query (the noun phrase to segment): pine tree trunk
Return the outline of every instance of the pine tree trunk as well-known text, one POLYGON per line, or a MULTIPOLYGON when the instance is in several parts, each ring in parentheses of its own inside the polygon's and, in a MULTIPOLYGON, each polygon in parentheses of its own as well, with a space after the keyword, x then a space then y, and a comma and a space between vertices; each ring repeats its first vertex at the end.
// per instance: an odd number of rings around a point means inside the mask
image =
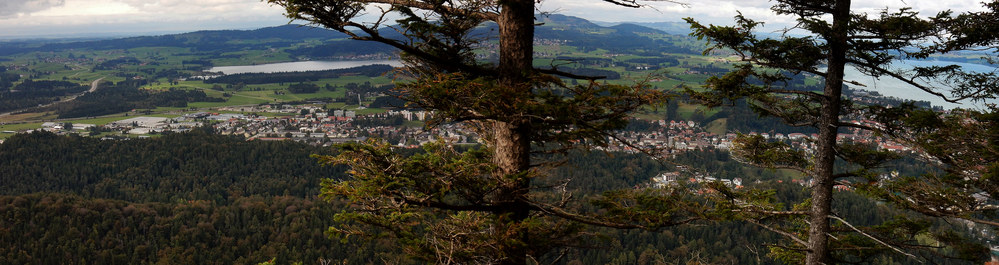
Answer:
MULTIPOLYGON (((498 23, 500 37, 499 84, 508 89, 512 95, 525 95, 530 93, 529 79, 527 75, 532 67, 534 27, 534 0, 510 0, 500 1, 501 11, 498 23)), ((530 187, 530 178, 522 177, 517 179, 510 185, 502 187, 499 200, 504 202, 494 232, 501 243, 504 259, 501 264, 519 265, 526 264, 531 251, 527 231, 519 225, 529 217, 529 207, 518 199, 526 197, 530 187)), ((525 118, 507 117, 508 121, 496 121, 493 125, 494 162, 498 167, 496 174, 501 178, 526 171, 530 168, 530 126, 525 118)))
POLYGON ((819 134, 812 188, 812 206, 810 216, 810 225, 805 265, 830 264, 830 255, 828 247, 828 237, 830 230, 830 223, 828 217, 831 212, 832 193, 834 182, 835 149, 841 103, 844 70, 846 63, 847 39, 847 29, 851 4, 849 0, 837 0, 834 7, 832 35, 828 36, 830 48, 824 91, 825 98, 821 110, 819 125, 819 134))

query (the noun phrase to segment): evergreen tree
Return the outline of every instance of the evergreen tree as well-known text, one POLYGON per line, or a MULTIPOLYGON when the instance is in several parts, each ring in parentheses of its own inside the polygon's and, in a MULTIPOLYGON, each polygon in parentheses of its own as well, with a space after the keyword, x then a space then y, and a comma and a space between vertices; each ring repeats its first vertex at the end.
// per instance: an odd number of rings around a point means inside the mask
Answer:
MULTIPOLYGON (((267 0, 286 8, 289 18, 304 20, 349 35, 352 39, 380 42, 399 49, 408 66, 406 70, 416 81, 398 86, 409 104, 435 112, 430 125, 456 122, 476 131, 485 143, 485 148, 461 152, 446 143, 439 142, 425 146, 426 153, 410 156, 395 153, 388 144, 375 141, 340 146, 342 153, 334 157, 324 157, 325 162, 350 165, 352 180, 324 182, 323 195, 332 200, 348 198, 354 207, 336 217, 343 222, 332 229, 346 235, 371 231, 350 226, 355 223, 367 224, 391 233, 415 258, 442 263, 480 263, 523 264, 544 258, 553 250, 586 242, 583 224, 631 228, 639 226, 624 219, 607 218, 575 212, 566 204, 572 201, 568 193, 555 192, 568 180, 547 179, 539 166, 547 163, 536 156, 545 153, 557 153, 578 147, 607 146, 613 131, 624 127, 631 112, 644 105, 664 101, 664 95, 642 84, 627 86, 599 84, 592 78, 552 69, 537 69, 532 66, 536 0, 485 1, 477 0, 444 1, 432 0, 385 1, 381 0, 267 0), (472 29, 493 22, 498 29, 499 59, 495 65, 477 60, 475 52, 489 36, 472 36, 472 29), (591 80, 584 85, 569 86, 558 77, 591 80), (359 16, 380 9, 377 20, 365 22, 359 16), (388 17, 400 17, 386 30, 388 17)), ((602 0, 620 6, 641 7, 635 0, 602 0)), ((665 216, 655 225, 669 225, 690 220, 665 216)))
MULTIPOLYGON (((875 116, 891 134, 900 136, 898 140, 916 148, 930 159, 932 163, 943 170, 915 176, 902 175, 895 178, 879 180, 867 188, 877 197, 930 216, 955 217, 994 228, 999 227, 999 204, 996 200, 999 196, 999 155, 996 148, 999 143, 999 111, 994 104, 987 104, 983 109, 956 109, 945 115, 909 106, 902 108, 878 108, 875 116)), ((985 59, 990 62, 995 62, 995 52, 999 50, 999 36, 995 28, 999 23, 999 1, 984 2, 985 11, 967 12, 954 16, 949 12, 935 19, 949 35, 925 50, 932 52, 944 53, 971 49, 990 51, 985 59)), ((922 70, 942 72, 954 81, 955 90, 962 91, 969 98, 984 99, 996 94, 999 87, 992 73, 961 72, 952 66, 922 70)))
POLYGON ((898 155, 869 145, 837 141, 837 133, 842 129, 852 128, 899 136, 881 127, 847 122, 843 116, 866 114, 883 117, 892 112, 884 106, 863 106, 843 99, 844 84, 860 84, 844 79, 844 67, 851 66, 870 76, 897 79, 950 101, 993 97, 992 88, 975 86, 997 81, 992 74, 966 74, 957 66, 935 67, 917 67, 911 71, 894 70, 892 63, 906 59, 921 59, 942 50, 931 44, 954 31, 947 28, 949 11, 926 19, 908 9, 870 14, 853 12, 850 0, 823 1, 809 0, 779 0, 772 9, 777 14, 797 17, 797 29, 812 33, 805 36, 785 35, 777 39, 759 38, 753 33, 762 23, 737 15, 735 26, 706 26, 688 18, 696 35, 715 43, 710 49, 730 49, 743 61, 733 72, 707 80, 707 92, 689 91, 692 96, 713 107, 743 99, 749 99, 753 109, 759 113, 780 118, 790 125, 815 127, 819 132, 814 152, 803 152, 780 142, 769 142, 761 137, 741 137, 735 141, 734 153, 741 161, 765 167, 798 170, 810 179, 810 198, 788 209, 750 192, 726 196, 734 217, 753 223, 786 236, 793 244, 771 248, 772 252, 790 261, 808 264, 864 261, 879 250, 896 252, 915 259, 933 259, 924 255, 945 254, 969 258, 984 258, 983 248, 964 244, 951 234, 930 234, 928 222, 902 217, 894 221, 867 227, 853 224, 831 211, 834 200, 834 185, 877 191, 876 183, 886 175, 876 169, 898 155), (790 75, 812 74, 825 80, 821 92, 785 88, 790 75), (938 243, 951 244, 949 248, 941 250, 923 247, 913 235, 924 235, 938 243), (951 85, 947 93, 918 80, 942 80, 951 85))

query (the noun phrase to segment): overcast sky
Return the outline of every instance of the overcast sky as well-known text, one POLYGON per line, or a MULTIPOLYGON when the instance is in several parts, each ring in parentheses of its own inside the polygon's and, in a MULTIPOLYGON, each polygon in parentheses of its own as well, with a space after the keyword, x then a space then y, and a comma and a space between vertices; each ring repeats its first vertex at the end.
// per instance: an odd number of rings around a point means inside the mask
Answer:
MULTIPOLYGON (((286 24, 289 20, 282 15, 283 9, 257 0, 0 0, 0 38, 61 35, 70 36, 105 35, 111 34, 132 35, 139 33, 160 33, 223 29, 249 29, 286 24)), ((729 24, 737 10, 751 18, 765 21, 772 26, 790 22, 788 18, 774 17, 768 8, 773 3, 766 0, 709 0, 689 1, 687 7, 663 2, 645 2, 651 7, 639 9, 614 6, 599 0, 546 0, 541 6, 542 10, 599 21, 612 22, 675 22, 684 17, 693 17, 705 22, 717 24, 729 24)), ((854 2, 855 9, 872 12, 887 7, 911 6, 916 10, 928 15, 945 9, 960 10, 980 10, 980 0, 868 0, 854 2)))

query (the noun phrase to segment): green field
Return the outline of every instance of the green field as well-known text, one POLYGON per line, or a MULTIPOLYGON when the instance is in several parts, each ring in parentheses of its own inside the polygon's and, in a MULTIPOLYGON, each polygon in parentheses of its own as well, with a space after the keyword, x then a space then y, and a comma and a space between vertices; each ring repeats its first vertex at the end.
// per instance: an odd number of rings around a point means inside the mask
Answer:
POLYGON ((724 135, 727 131, 727 118, 721 118, 723 119, 718 119, 711 122, 705 125, 704 124, 705 131, 716 134, 720 135, 724 135))
MULTIPOLYGON (((158 107, 149 111, 164 115, 177 115, 181 113, 199 111, 215 111, 223 107, 295 102, 318 98, 341 98, 345 96, 344 85, 370 83, 375 87, 404 81, 386 77, 346 76, 309 82, 322 88, 316 93, 296 94, 287 92, 289 83, 249 84, 242 87, 224 84, 209 84, 199 80, 184 80, 172 76, 199 76, 209 66, 253 65, 298 60, 288 50, 325 44, 322 39, 309 39, 289 44, 276 39, 255 40, 233 40, 234 43, 255 44, 282 43, 277 46, 255 46, 265 48, 245 49, 228 52, 205 52, 190 47, 149 47, 102 50, 81 49, 53 52, 33 52, 6 57, 5 65, 21 65, 26 67, 11 69, 11 72, 38 79, 65 80, 86 84, 103 77, 106 81, 119 82, 131 78, 142 78, 149 82, 141 88, 159 91, 173 89, 200 90, 210 97, 224 98, 225 102, 189 102, 187 107, 158 107), (94 70, 101 63, 122 58, 136 58, 129 62, 111 66, 105 70, 94 70), (333 91, 322 89, 328 85, 336 87, 333 91)), ((709 75, 687 73, 691 68, 705 66, 728 67, 732 59, 712 56, 658 53, 654 51, 642 51, 638 54, 602 49, 584 50, 567 43, 557 42, 537 46, 535 51, 543 56, 533 62, 536 67, 582 67, 614 71, 621 75, 621 79, 597 81, 621 85, 635 85, 638 81, 660 89, 676 91, 681 85, 697 90, 709 75), (628 61, 635 59, 654 59, 665 55, 676 60, 658 65, 659 70, 639 70, 635 67, 650 65, 628 61), (572 60, 554 60, 555 56, 572 60)), ((24 122, 35 124, 57 117, 54 113, 39 113, 0 120, 0 122, 24 122)), ((718 111, 681 103, 680 112, 681 118, 690 118, 696 114, 709 116, 718 111)), ((691 39, 667 34, 646 34, 650 38, 671 41, 683 46, 695 47, 701 44, 691 39)), ((333 103, 326 108, 351 109, 361 114, 379 113, 387 110, 374 108, 361 109, 356 105, 333 103)), ((79 122, 83 123, 102 124, 125 117, 122 113, 109 118, 102 118, 79 122)), ((663 115, 648 112, 634 116, 646 119, 660 119, 663 115)), ((16 128, 23 129, 32 126, 17 124, 16 128)), ((364 104, 370 104, 375 98, 366 98, 364 104)), ((806 84, 814 84, 816 80, 806 80, 806 84)), ((725 128, 723 122, 716 128, 725 128)), ((284 115, 260 113, 264 115, 284 115)))

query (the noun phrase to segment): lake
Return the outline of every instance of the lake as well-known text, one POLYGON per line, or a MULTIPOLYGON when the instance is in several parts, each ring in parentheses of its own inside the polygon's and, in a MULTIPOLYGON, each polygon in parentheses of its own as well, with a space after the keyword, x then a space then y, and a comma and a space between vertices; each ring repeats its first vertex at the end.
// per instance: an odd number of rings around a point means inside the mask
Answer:
MULTIPOLYGON (((941 106, 947 109, 959 107, 964 108, 982 108, 981 103, 974 104, 969 102, 962 104, 958 104, 947 102, 937 97, 924 92, 903 82, 890 78, 875 79, 864 75, 852 67, 846 67, 846 79, 864 83, 866 87, 851 85, 850 88, 875 91, 885 96, 914 100, 929 101, 935 106, 941 106)), ((210 68, 209 72, 221 72, 225 74, 252 73, 264 73, 329 70, 334 69, 342 69, 368 65, 383 64, 399 67, 403 66, 400 60, 361 60, 357 61, 307 61, 238 66, 223 66, 210 68)), ((897 65, 901 69, 910 69, 914 66, 929 66, 936 65, 940 66, 953 64, 961 66, 966 70, 976 72, 989 72, 997 70, 992 66, 977 64, 940 61, 926 61, 906 60, 897 65)), ((994 103, 997 101, 989 101, 994 103)))
POLYGON ((224 66, 214 67, 208 70, 210 72, 221 72, 225 74, 254 73, 298 72, 305 71, 317 71, 337 69, 343 69, 369 65, 381 64, 390 65, 395 67, 399 67, 403 66, 400 60, 363 60, 359 61, 307 61, 276 63, 255 65, 237 66, 224 66))
MULTIPOLYGON (((879 80, 862 74, 854 68, 848 66, 845 70, 845 79, 859 82, 866 85, 866 87, 862 87, 854 85, 848 85, 853 89, 857 89, 875 91, 885 96, 921 101, 929 101, 934 106, 940 106, 946 109, 958 108, 965 108, 984 109, 982 103, 963 102, 962 104, 958 104, 947 102, 937 97, 903 82, 889 77, 883 77, 879 80)), ((996 67, 992 66, 977 64, 940 61, 925 61, 907 60, 896 64, 896 68, 908 70, 915 66, 936 66, 957 65, 961 66, 963 70, 967 71, 984 73, 996 71, 996 67)), ((951 95, 947 91, 940 89, 938 91, 945 95, 951 95)), ((990 100, 989 103, 996 103, 996 100, 990 100)), ((935 87, 945 88, 945 86, 938 85, 935 87)))

